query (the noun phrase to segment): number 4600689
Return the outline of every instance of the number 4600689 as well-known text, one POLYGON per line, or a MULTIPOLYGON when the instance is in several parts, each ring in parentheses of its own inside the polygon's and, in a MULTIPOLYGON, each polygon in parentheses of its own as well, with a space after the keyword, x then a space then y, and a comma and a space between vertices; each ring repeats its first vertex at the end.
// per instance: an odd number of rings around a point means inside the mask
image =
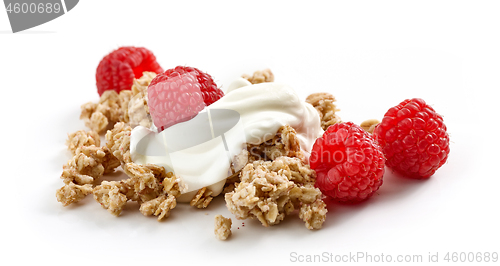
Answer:
POLYGON ((21 13, 25 14, 30 13, 34 14, 35 13, 60 13, 61 11, 61 5, 58 3, 53 3, 55 4, 49 3, 9 3, 7 7, 7 11, 9 14, 12 13, 18 14, 21 13))

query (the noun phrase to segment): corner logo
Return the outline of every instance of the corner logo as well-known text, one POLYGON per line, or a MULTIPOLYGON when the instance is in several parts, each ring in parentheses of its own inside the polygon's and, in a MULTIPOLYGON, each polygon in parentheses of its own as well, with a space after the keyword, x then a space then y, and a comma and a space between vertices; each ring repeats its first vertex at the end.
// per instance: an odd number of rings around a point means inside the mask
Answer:
POLYGON ((11 26, 13 33, 25 30, 45 23, 61 16, 68 12, 78 4, 79 0, 4 0, 6 10, 11 26))

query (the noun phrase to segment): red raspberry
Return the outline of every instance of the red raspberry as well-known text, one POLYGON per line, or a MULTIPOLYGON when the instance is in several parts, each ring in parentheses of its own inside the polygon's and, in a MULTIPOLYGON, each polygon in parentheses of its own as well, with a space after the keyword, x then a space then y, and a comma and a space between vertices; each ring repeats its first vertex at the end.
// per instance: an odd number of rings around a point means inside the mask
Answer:
POLYGON ((190 73, 195 76, 198 82, 200 83, 203 100, 207 106, 211 105, 211 104, 219 99, 225 95, 217 86, 210 75, 199 70, 199 69, 192 67, 188 67, 178 66, 174 68, 167 70, 162 74, 153 79, 150 86, 167 79, 173 75, 179 74, 190 73))
POLYGON ((441 115, 437 114, 433 108, 426 104, 424 100, 416 98, 405 100, 398 105, 389 109, 381 122, 375 129, 373 133, 374 137, 380 144, 387 159, 387 166, 391 168, 405 176, 415 178, 427 178, 434 174, 436 170, 446 162, 449 152, 449 138, 445 124, 441 115))
POLYGON ((327 130, 322 137, 318 138, 312 148, 310 159, 310 167, 315 170, 317 174, 316 186, 326 195, 343 202, 356 202, 364 200, 370 197, 383 184, 383 179, 385 160, 381 148, 377 145, 372 136, 357 125, 351 122, 345 122, 332 125, 327 130))
MULTIPOLYGON (((147 89, 148 95, 148 106, 155 126, 161 131, 175 124, 189 120, 198 114, 206 105, 203 97, 205 89, 206 95, 212 96, 213 91, 207 92, 207 84, 212 86, 213 82, 210 76, 194 68, 186 67, 176 67, 156 76, 151 82, 147 89), (204 76, 199 78, 201 72, 204 76)), ((208 90, 213 89, 211 87, 208 90)))
POLYGON ((96 73, 96 83, 99 95, 108 90, 114 90, 117 92, 124 90, 130 90, 133 83, 133 78, 140 78, 145 70, 157 73, 163 72, 163 70, 156 61, 156 58, 150 50, 140 47, 121 47, 104 57, 98 65, 96 73))

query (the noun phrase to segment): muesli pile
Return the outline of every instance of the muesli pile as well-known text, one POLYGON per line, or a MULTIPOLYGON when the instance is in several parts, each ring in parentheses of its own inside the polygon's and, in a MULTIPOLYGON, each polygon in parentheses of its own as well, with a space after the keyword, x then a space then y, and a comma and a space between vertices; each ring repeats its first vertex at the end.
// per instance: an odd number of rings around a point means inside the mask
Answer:
MULTIPOLYGON (((296 130, 290 125, 281 126, 273 136, 260 144, 247 143, 246 148, 231 161, 231 174, 226 180, 221 195, 225 199, 228 210, 238 219, 255 218, 265 227, 278 224, 287 216, 294 214, 304 221, 307 229, 320 229, 326 218, 327 208, 323 199, 327 196, 341 202, 358 202, 369 198, 381 187, 385 164, 402 175, 417 178, 428 178, 445 163, 449 152, 449 139, 442 117, 421 99, 407 100, 388 110, 381 122, 371 118, 359 126, 351 122, 342 122, 339 116, 335 97, 328 93, 313 93, 305 101, 316 109, 324 134, 315 141, 309 159, 303 152, 296 130)), ((64 185, 56 191, 57 200, 65 206, 78 202, 90 194, 102 207, 118 217, 128 201, 136 201, 140 206, 139 211, 146 216, 154 215, 160 221, 169 217, 171 210, 175 208, 179 198, 187 189, 182 176, 178 176, 159 165, 133 163, 131 155, 131 132, 136 126, 154 127, 160 132, 173 125, 193 118, 204 108, 224 97, 224 93, 217 87, 211 76, 195 68, 180 66, 163 72, 152 52, 144 48, 130 47, 121 47, 103 58, 97 69, 96 79, 100 100, 96 103, 91 102, 81 105, 81 118, 89 129, 68 134, 67 146, 73 157, 64 165, 61 177, 64 185), (119 181, 105 181, 102 177, 116 171, 123 171, 129 178, 119 181), (106 143, 102 146, 100 134, 104 134, 106 143)), ((191 206, 202 209, 207 208, 217 194, 206 186, 196 191, 190 202, 191 206)), ((231 234, 231 219, 216 215, 214 232, 219 240, 226 240, 231 234)), ((252 84, 274 82, 274 76, 270 69, 243 76, 252 84)))
MULTIPOLYGON (((176 207, 176 198, 181 194, 182 180, 170 172, 166 172, 164 168, 153 164, 141 165, 132 162, 130 154, 130 135, 133 127, 140 125, 148 127, 152 123, 147 104, 146 89, 156 75, 152 72, 144 72, 140 79, 134 79, 130 90, 123 90, 118 93, 114 90, 103 91, 99 101, 95 103, 91 102, 81 105, 81 118, 90 131, 81 130, 68 135, 67 145, 73 156, 63 168, 62 178, 65 185, 56 191, 57 200, 66 206, 79 201, 89 194, 93 194, 94 199, 115 216, 119 216, 128 200, 140 203, 140 212, 145 215, 156 215, 159 221, 168 218, 171 210, 176 207), (121 181, 101 181, 101 176, 117 171, 120 167, 129 178, 121 181), (101 146, 99 133, 105 132, 105 145, 101 146)), ((247 156, 247 164, 243 169, 227 179, 224 192, 229 210, 236 215, 236 219, 256 218, 265 226, 277 224, 296 209, 300 218, 304 220, 308 229, 320 229, 326 217, 326 206, 322 199, 321 191, 314 187, 315 172, 307 165, 294 129, 287 125, 280 128, 273 138, 258 145, 248 144, 248 148, 239 156, 247 156)), ((211 191, 204 187, 198 191, 189 204, 198 208, 206 208, 212 200, 211 191)), ((242 75, 253 84, 275 81, 271 70, 267 69, 263 71, 256 71, 252 76, 242 75)), ((319 115, 323 118, 328 115, 337 118, 333 112, 336 110, 330 95, 317 107, 319 115)), ((219 223, 227 227, 228 221, 219 223)))

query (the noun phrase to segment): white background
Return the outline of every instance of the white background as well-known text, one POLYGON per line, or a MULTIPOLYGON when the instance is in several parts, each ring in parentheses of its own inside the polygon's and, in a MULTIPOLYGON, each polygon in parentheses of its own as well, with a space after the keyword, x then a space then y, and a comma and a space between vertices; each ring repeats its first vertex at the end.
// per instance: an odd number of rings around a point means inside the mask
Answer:
MULTIPOLYGON (((364 252, 374 256, 421 255, 426 265, 429 255, 439 254, 439 261, 443 263, 446 252, 500 252, 499 199, 498 89, 500 84, 500 7, 496 1, 306 1, 109 1, 82 1, 72 10, 60 18, 24 32, 12 34, 6 13, 0 9, 1 144, 1 225, 2 259, 10 264, 41 263, 54 265, 120 263, 128 265, 187 263, 254 264, 287 264, 310 255, 346 255, 364 252), (165 222, 138 213, 138 204, 130 203, 118 218, 111 215, 89 196, 78 205, 64 208, 56 201, 55 192, 63 183, 59 178, 63 165, 70 157, 65 145, 66 134, 86 127, 78 118, 81 104, 98 100, 95 84, 95 70, 101 58, 109 52, 123 45, 145 46, 153 51, 164 69, 182 65, 194 66, 212 75, 222 89, 240 75, 268 67, 272 69, 278 82, 289 84, 304 98, 312 92, 326 91, 336 95, 342 120, 358 123, 370 118, 382 118, 386 110, 407 98, 421 97, 443 115, 451 138, 451 151, 448 162, 429 180, 409 180, 394 175, 388 169, 379 192, 366 202, 355 205, 343 205, 328 201, 328 214, 322 230, 308 231, 297 216, 289 216, 278 226, 265 228, 256 220, 239 221, 226 209, 223 199, 218 198, 205 210, 198 210, 180 203, 165 222), (213 234, 213 218, 217 213, 233 219, 233 236, 227 241, 218 241, 213 234)), ((118 179, 124 177, 118 174, 107 178, 118 179)))

